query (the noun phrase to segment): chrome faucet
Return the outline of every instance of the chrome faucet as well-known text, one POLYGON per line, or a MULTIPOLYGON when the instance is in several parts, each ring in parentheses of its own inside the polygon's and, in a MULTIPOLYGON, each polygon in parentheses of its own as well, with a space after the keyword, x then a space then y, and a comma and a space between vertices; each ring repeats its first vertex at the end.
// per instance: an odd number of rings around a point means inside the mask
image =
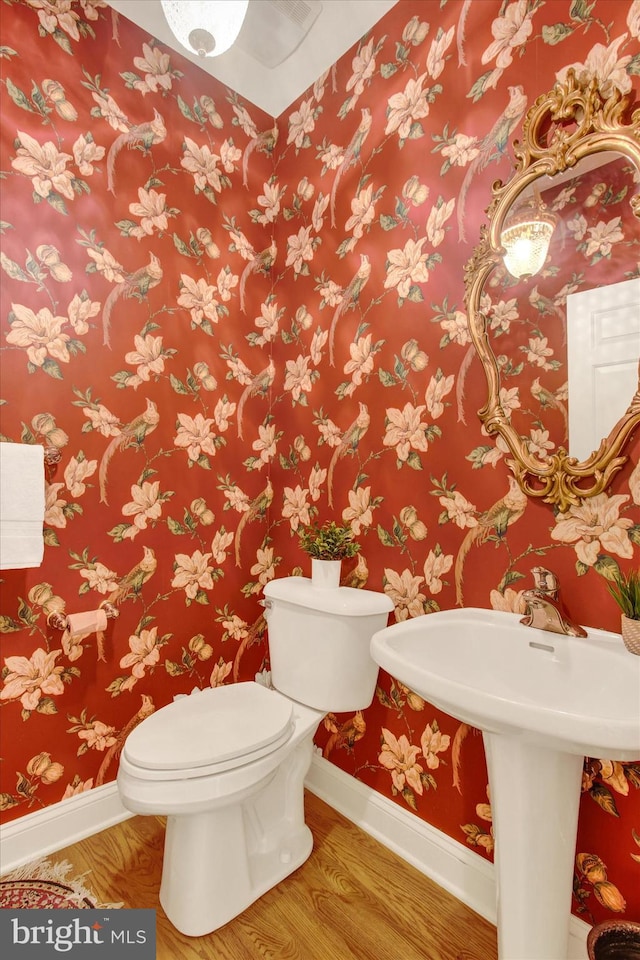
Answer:
POLYGON ((521 619, 521 624, 551 632, 578 637, 586 637, 587 633, 581 626, 573 622, 569 617, 559 596, 559 583, 557 577, 550 571, 537 565, 531 571, 534 581, 534 589, 528 590, 523 593, 523 599, 526 605, 526 616, 521 619))

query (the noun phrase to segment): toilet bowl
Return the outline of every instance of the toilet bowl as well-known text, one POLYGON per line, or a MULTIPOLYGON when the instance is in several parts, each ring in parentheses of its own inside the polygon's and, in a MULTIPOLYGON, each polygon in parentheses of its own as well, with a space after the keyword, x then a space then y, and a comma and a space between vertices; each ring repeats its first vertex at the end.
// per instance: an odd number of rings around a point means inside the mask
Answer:
POLYGON ((167 816, 160 901, 171 923, 186 936, 202 936, 222 926, 301 865, 308 858, 314 841, 304 821, 304 779, 311 762, 314 734, 326 713, 365 709, 372 701, 379 669, 368 653, 371 635, 385 625, 393 603, 384 594, 347 588, 317 589, 305 578, 294 577, 271 581, 264 589, 273 689, 254 682, 243 682, 192 693, 156 711, 131 732, 123 748, 117 782, 123 805, 136 814, 167 816))

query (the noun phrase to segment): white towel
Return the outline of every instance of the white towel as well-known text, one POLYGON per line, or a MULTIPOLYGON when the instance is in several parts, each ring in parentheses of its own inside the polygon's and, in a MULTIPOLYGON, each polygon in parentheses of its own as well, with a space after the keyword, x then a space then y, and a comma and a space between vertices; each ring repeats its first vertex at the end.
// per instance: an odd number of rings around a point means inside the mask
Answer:
POLYGON ((15 569, 41 566, 44 554, 43 524, 45 506, 44 448, 40 445, 1 442, 0 447, 0 569, 15 569))

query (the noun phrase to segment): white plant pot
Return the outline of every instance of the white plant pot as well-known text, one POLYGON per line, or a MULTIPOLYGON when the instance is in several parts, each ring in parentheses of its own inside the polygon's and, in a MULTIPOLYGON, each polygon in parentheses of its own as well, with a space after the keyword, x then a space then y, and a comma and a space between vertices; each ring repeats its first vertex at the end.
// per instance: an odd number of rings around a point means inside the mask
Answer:
POLYGON ((339 587, 341 570, 341 560, 321 560, 312 558, 311 564, 312 570, 312 586, 322 589, 334 589, 339 587))

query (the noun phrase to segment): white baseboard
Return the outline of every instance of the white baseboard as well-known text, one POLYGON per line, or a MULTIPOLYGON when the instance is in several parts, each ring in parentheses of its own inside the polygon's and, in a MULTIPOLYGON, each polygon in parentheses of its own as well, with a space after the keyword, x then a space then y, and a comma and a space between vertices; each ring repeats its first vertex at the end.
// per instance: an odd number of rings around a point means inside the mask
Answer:
MULTIPOLYGON (((496 924, 496 905, 494 868, 492 864, 465 845, 451 838, 343 771, 315 753, 305 784, 308 789, 346 817, 490 922, 496 924)), ((591 926, 572 915, 570 922, 570 939, 568 960, 587 960, 586 939, 591 926)))
MULTIPOLYGON (((308 789, 490 922, 495 923, 496 915, 494 869, 492 864, 465 845, 453 839, 341 770, 315 753, 305 784, 308 789)), ((6 873, 24 864, 55 852, 129 818, 131 814, 122 806, 115 781, 24 816, 0 828, 0 873, 6 873)), ((586 939, 590 926, 572 915, 571 919, 569 960, 587 960, 586 939)))
POLYGON ((74 796, 45 808, 26 815, 0 828, 0 873, 7 873, 24 864, 48 855, 101 831, 132 816, 121 804, 116 784, 114 782, 74 796))

